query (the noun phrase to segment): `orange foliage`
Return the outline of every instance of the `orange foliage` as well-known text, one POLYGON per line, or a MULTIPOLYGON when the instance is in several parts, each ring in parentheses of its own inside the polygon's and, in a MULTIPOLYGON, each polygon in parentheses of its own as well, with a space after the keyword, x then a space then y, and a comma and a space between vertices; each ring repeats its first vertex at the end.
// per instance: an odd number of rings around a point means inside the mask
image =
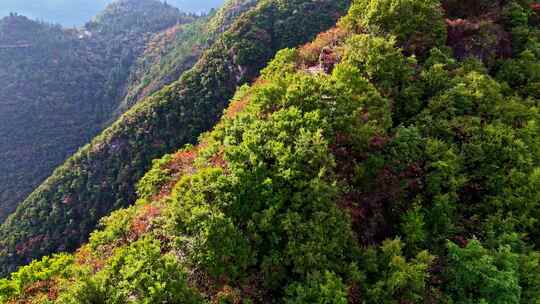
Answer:
POLYGON ((174 186, 180 177, 187 174, 191 174, 195 172, 194 163, 196 158, 198 154, 199 147, 196 147, 190 150, 186 150, 177 152, 173 157, 172 161, 168 163, 166 168, 170 170, 172 177, 173 177, 170 182, 165 184, 160 190, 158 194, 152 198, 154 201, 158 201, 164 198, 169 196, 174 186))
POLYGON ((235 117, 241 112, 245 109, 248 104, 248 98, 242 98, 244 99, 234 101, 230 104, 225 113, 226 118, 233 118, 235 117))
POLYGON ((136 240, 142 235, 150 231, 152 220, 158 217, 161 213, 161 208, 155 205, 147 205, 143 207, 141 212, 132 222, 130 230, 130 238, 136 240))
POLYGON ((78 265, 85 266, 89 266, 95 272, 96 272, 103 268, 104 264, 104 259, 102 258, 97 258, 93 253, 92 255, 92 250, 87 246, 83 246, 76 252, 75 257, 75 261, 78 265))
POLYGON ((169 28, 159 33, 148 43, 145 51, 144 52, 145 56, 153 55, 158 56, 162 51, 167 49, 167 45, 171 45, 171 42, 175 40, 178 34, 182 32, 183 28, 180 24, 169 28))
POLYGON ((24 289, 24 298, 22 298, 8 302, 8 303, 13 304, 17 303, 18 304, 35 303, 34 299, 45 297, 47 300, 52 301, 57 300, 59 292, 58 287, 56 280, 46 280, 44 281, 38 281, 31 284, 24 289))
POLYGON ((217 294, 213 300, 212 303, 216 303, 215 304, 224 302, 234 304, 238 304, 242 303, 241 295, 239 291, 227 285, 225 285, 217 294))
POLYGON ((336 27, 329 30, 318 35, 314 41, 305 45, 299 49, 299 53, 300 57, 308 67, 318 63, 319 58, 322 51, 325 47, 334 47, 340 44, 349 33, 345 30, 338 27, 336 27))
POLYGON ((193 164, 198 154, 198 148, 194 148, 190 150, 179 151, 175 154, 172 161, 167 165, 167 169, 169 169, 174 172, 183 173, 193 173, 194 169, 193 164))
POLYGON ((210 162, 212 166, 217 167, 224 169, 225 169, 229 166, 228 165, 226 161, 223 156, 224 156, 224 152, 222 151, 221 151, 217 153, 211 158, 210 162))

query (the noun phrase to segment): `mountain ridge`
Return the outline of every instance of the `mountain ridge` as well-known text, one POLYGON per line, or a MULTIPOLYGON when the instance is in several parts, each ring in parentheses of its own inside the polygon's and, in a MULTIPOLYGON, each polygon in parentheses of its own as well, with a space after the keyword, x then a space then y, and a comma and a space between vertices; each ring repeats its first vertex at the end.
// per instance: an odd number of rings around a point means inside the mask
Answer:
POLYGON ((8 16, 0 20, 0 51, 3 59, 0 65, 0 79, 3 89, 0 93, 0 130, 2 141, 0 148, 0 222, 13 211, 17 203, 23 200, 52 170, 80 147, 88 142, 114 117, 114 113, 125 93, 124 84, 136 59, 142 52, 149 36, 178 23, 191 23, 194 18, 168 6, 149 0, 136 2, 139 6, 130 11, 118 12, 114 15, 116 20, 123 20, 126 31, 117 33, 100 33, 90 27, 83 30, 67 30, 58 26, 38 22, 19 15, 8 16), (149 20, 158 17, 160 22, 151 21, 152 25, 131 23, 130 19, 149 20), (148 8, 155 16, 140 17, 148 8))
POLYGON ((55 303, 124 303, 130 301, 176 303, 324 303, 336 304, 425 303, 536 303, 540 298, 540 252, 537 222, 540 215, 540 115, 535 86, 540 78, 540 23, 526 2, 458 2, 383 0, 361 0, 354 2, 347 15, 332 28, 302 47, 281 49, 261 72, 257 80, 238 88, 218 125, 200 137, 197 145, 188 145, 155 161, 137 185, 138 202, 133 206, 113 212, 74 255, 60 254, 31 263, 0 284, 6 298, 15 301, 43 296, 55 303), (459 21, 463 25, 483 18, 490 30, 468 32, 459 44, 454 44, 450 12, 471 12, 481 3, 487 7, 459 21), (514 33, 511 58, 495 47, 506 48, 497 38, 506 36, 500 30, 514 33))
POLYGON ((73 250, 86 239, 100 217, 134 201, 134 184, 142 175, 153 159, 187 142, 193 142, 200 132, 208 130, 219 116, 237 85, 253 78, 275 51, 285 46, 305 41, 325 27, 330 27, 346 9, 347 1, 332 3, 325 1, 298 1, 286 3, 265 0, 243 15, 202 57, 192 70, 184 74, 180 81, 155 94, 136 106, 94 140, 92 144, 84 147, 71 158, 25 200, 0 228, 0 265, 4 274, 16 264, 28 263, 30 258, 58 251, 73 250), (291 35, 293 26, 302 26, 303 32, 296 30, 296 35, 291 35), (263 50, 258 47, 262 44, 269 47, 263 50), (293 13, 300 8, 304 14, 293 13), (230 50, 228 54, 223 53, 223 49, 230 50))
MULTIPOLYGON (((519 304, 540 302, 540 151, 540 12, 535 1, 443 0, 357 0, 350 3, 264 0, 236 21, 182 78, 124 115, 116 125, 122 132, 110 129, 77 155, 34 195, 88 194, 71 187, 71 193, 53 184, 75 168, 92 173, 106 166, 75 166, 98 156, 90 148, 140 156, 157 154, 156 135, 181 136, 169 153, 147 165, 126 158, 104 162, 126 170, 148 167, 135 183, 136 202, 101 219, 99 227, 76 252, 55 254, 31 262, 0 282, 0 301, 15 303, 216 303, 355 304, 436 303, 492 303, 519 304), (312 41, 290 49, 284 46, 313 32, 291 32, 311 28, 324 16, 328 17, 312 41), (270 60, 256 47, 261 40, 277 48, 270 60), (199 134, 204 123, 214 127, 196 140, 181 140, 199 134), (264 69, 251 71, 238 63, 260 62, 264 69), (220 119, 189 115, 206 113, 213 110, 220 119), (142 127, 135 137, 125 130, 137 125, 142 127), (177 132, 182 125, 194 133, 177 132)), ((34 209, 44 214, 47 207, 70 214, 74 209, 50 201, 34 209)), ((48 244, 32 237, 20 250, 48 244)), ((32 213, 23 210, 19 219, 31 218, 32 213)), ((56 216, 45 219, 63 225, 56 216)), ((80 176, 69 180, 81 184, 80 176)))
MULTIPOLYGON (((25 1, 5 0, 0 8, 0 17, 9 16, 10 13, 16 13, 22 15, 28 16, 33 19, 55 24, 60 24, 65 27, 81 27, 93 17, 115 0, 80 1, 46 0, 38 2, 25 1)), ((202 14, 207 14, 210 10, 219 8, 223 2, 222 0, 204 0, 195 2, 182 0, 171 0, 169 1, 160 1, 170 4, 187 13, 202 14)))

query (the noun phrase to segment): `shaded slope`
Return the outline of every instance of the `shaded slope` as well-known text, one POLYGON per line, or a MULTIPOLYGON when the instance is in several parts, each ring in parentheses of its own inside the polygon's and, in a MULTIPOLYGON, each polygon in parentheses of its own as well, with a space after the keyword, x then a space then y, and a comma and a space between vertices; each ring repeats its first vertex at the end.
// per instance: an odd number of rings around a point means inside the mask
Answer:
POLYGON ((124 88, 127 92, 117 111, 121 114, 143 98, 150 95, 163 87, 177 80, 182 73, 193 66, 206 48, 210 46, 221 33, 228 29, 237 17, 256 4, 256 0, 234 0, 226 2, 224 6, 211 15, 199 19, 195 22, 188 24, 179 24, 155 35, 147 45, 143 54, 138 60, 130 75, 128 83, 124 88))
POLYGON ((113 210, 131 203, 135 200, 134 184, 150 166, 151 160, 186 143, 193 142, 201 132, 209 129, 216 121, 238 85, 253 79, 276 51, 284 47, 297 45, 310 39, 319 32, 333 25, 348 7, 348 1, 277 1, 264 1, 244 15, 206 52, 198 63, 177 82, 155 94, 136 106, 110 128, 106 130, 89 145, 80 150, 62 166, 19 206, 17 210, 0 228, 0 265, 3 275, 34 258, 58 251, 73 250, 85 240, 100 218, 113 210))
POLYGON ((142 54, 149 37, 168 27, 193 21, 193 17, 183 14, 176 9, 153 0, 131 0, 111 5, 98 20, 83 30, 66 30, 59 27, 35 22, 21 16, 6 17, 0 21, 0 87, 0 185, 0 223, 14 210, 17 205, 59 165, 102 130, 114 116, 116 109, 126 93, 124 88, 136 59, 142 54))

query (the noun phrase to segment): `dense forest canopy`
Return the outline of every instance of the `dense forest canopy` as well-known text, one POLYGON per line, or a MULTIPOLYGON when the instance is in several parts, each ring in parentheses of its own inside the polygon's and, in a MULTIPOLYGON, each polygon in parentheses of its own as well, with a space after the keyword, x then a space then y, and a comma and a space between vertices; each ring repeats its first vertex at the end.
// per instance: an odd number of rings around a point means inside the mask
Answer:
POLYGON ((155 0, 124 0, 110 5, 83 28, 78 30, 67 30, 58 26, 31 20, 24 16, 14 15, 0 19, 0 84, 3 88, 0 92, 0 222, 59 165, 129 108, 148 95, 179 78, 182 72, 192 67, 215 34, 206 25, 210 17, 199 17, 183 13, 178 9, 155 0))
POLYGON ((320 32, 332 26, 346 11, 349 1, 314 1, 306 0, 289 1, 267 0, 256 2, 249 0, 232 0, 224 8, 228 12, 217 12, 215 20, 210 20, 211 28, 222 29, 229 23, 230 28, 218 37, 193 68, 182 75, 180 79, 140 102, 86 146, 55 170, 54 174, 35 190, 0 227, 0 273, 7 274, 19 265, 28 263, 33 259, 55 252, 75 249, 87 239, 101 217, 116 209, 132 204, 136 199, 135 184, 151 165, 153 159, 175 150, 187 143, 194 143, 201 133, 210 129, 218 119, 238 86, 253 80, 279 49, 298 45, 306 42, 320 32), (230 18, 239 19, 230 23, 230 18))
MULTIPOLYGON (((84 162, 108 156, 94 152, 129 127, 148 128, 153 134, 123 137, 147 143, 124 143, 131 149, 148 149, 156 135, 187 137, 186 133, 164 132, 171 122, 202 109, 222 113, 218 104, 228 105, 211 131, 201 134, 196 144, 183 145, 152 162, 151 168, 136 183, 137 203, 104 217, 85 245, 70 253, 60 253, 35 260, 0 281, 0 300, 9 303, 182 303, 388 304, 421 303, 464 304, 527 304, 540 303, 540 2, 525 0, 356 0, 352 2, 301 1, 263 0, 235 23, 181 80, 138 105, 119 122, 57 172, 0 230, 0 241, 18 233, 24 237, 0 243, 1 263, 21 263, 8 258, 24 253, 37 256, 53 234, 40 235, 21 223, 27 220, 39 223, 35 214, 46 214, 47 207, 55 213, 74 214, 76 206, 64 206, 48 198, 82 189, 86 199, 98 194, 75 185, 93 177, 83 173, 69 178, 70 169, 87 170, 84 162), (349 10, 330 30, 320 24, 319 35, 312 40, 312 32, 301 32, 325 20, 316 7, 336 17, 349 10), (262 49, 253 46, 268 35, 276 40, 269 44, 280 49, 266 65, 262 49), (298 47, 286 47, 301 36, 313 41, 298 47), (229 63, 257 63, 255 72, 229 63), (230 75, 239 77, 232 87, 225 88, 230 75), (231 60, 222 50, 238 50, 231 60), (225 67, 235 68, 229 75, 225 67)), ((185 129, 198 127, 190 137, 203 129, 194 118, 183 121, 185 129)), ((59 217, 49 216, 49 227, 59 223, 73 229, 59 217)), ((112 160, 107 163, 133 165, 134 159, 112 160)), ((198 116, 210 124, 213 118, 198 116)))
MULTIPOLYGON (((78 27, 83 25, 100 12, 109 4, 116 0, 13 0, 3 0, 0 4, 0 18, 8 15, 11 13, 17 13, 31 18, 61 25, 67 27, 78 27)), ((212 9, 216 9, 220 7, 224 1, 222 0, 169 0, 167 1, 162 1, 178 8, 182 11, 192 13, 207 13, 212 9)))

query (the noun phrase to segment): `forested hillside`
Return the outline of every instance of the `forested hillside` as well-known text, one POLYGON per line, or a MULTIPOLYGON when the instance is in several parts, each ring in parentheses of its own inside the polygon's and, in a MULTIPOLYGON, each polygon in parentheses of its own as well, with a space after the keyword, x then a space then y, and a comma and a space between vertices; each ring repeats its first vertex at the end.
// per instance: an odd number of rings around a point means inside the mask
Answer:
MULTIPOLYGON (((222 34, 191 70, 183 75, 180 80, 158 92, 138 104, 88 145, 75 154, 22 203, 0 228, 0 272, 6 274, 14 270, 16 266, 27 263, 33 259, 53 252, 74 250, 86 239, 100 218, 113 210, 130 205, 136 200, 135 184, 151 165, 152 159, 173 151, 185 144, 195 142, 200 133, 210 129, 218 119, 237 87, 253 79, 279 49, 297 45, 308 41, 318 33, 332 26, 347 9, 349 1, 317 1, 299 0, 295 1, 263 0, 233 23, 228 31, 222 34)), ((230 14, 219 14, 216 16, 226 16, 230 14)))
MULTIPOLYGON (((538 108, 540 73, 540 4, 527 1, 356 0, 347 14, 336 26, 302 47, 282 49, 253 82, 238 89, 220 122, 197 142, 157 160, 137 185, 137 205, 114 212, 75 254, 59 254, 31 263, 0 283, 0 299, 14 303, 316 303, 448 303, 538 303, 540 299, 540 249, 538 223, 540 216, 540 114, 538 108)), ((213 47, 181 82, 194 78, 215 51, 213 47)), ((263 2, 246 17, 261 16, 261 9, 272 2, 263 2)), ((229 39, 242 22, 224 36, 229 39)))
POLYGON ((166 85, 178 80, 182 73, 193 66, 206 48, 210 46, 219 35, 229 28, 236 18, 256 4, 257 0, 230 0, 225 2, 224 6, 212 14, 199 19, 195 22, 177 25, 155 35, 147 45, 143 55, 139 57, 128 81, 125 97, 116 112, 121 113, 133 106, 136 102, 157 91, 166 85))
MULTIPOLYGON (((38 0, 2 0, 0 7, 0 18, 7 16, 11 13, 18 13, 29 17, 32 19, 42 20, 56 24, 60 24, 65 27, 78 27, 82 26, 92 18, 115 0, 38 0)), ((166 1, 160 0, 178 8, 183 12, 200 14, 207 13, 212 9, 217 9, 223 4, 224 0, 170 0, 166 1)))
MULTIPOLYGON (((122 188, 105 188, 121 179, 105 179, 105 170, 119 163, 129 176, 137 175, 145 164, 136 159, 164 152, 153 139, 168 139, 172 153, 157 159, 136 185, 137 203, 102 219, 100 228, 74 254, 63 253, 36 260, 0 282, 0 300, 9 303, 264 303, 388 304, 402 303, 517 304, 540 303, 540 111, 540 2, 523 0, 356 0, 334 27, 321 32, 312 42, 293 49, 286 45, 313 35, 302 31, 337 18, 350 3, 299 1, 263 0, 234 24, 181 79, 138 105, 58 171, 24 204, 28 204, 2 227, 1 239, 22 231, 30 235, 25 219, 76 229, 61 221, 84 207, 95 194, 124 193, 122 188), (269 44, 282 50, 272 55, 253 56, 255 37, 287 37, 269 44), (213 119, 200 113, 219 113, 228 104, 219 122, 195 144, 172 148, 190 140, 213 119), (86 196, 61 203, 44 204, 49 197, 80 194, 86 196), (79 184, 90 185, 101 177, 100 192, 91 193, 79 184), (259 73, 253 65, 239 64, 240 57, 267 66, 259 73), (322 14, 314 8, 335 9, 335 17, 322 14), (264 56, 275 58, 265 65, 264 56)), ((3 258, 31 256, 27 248, 45 248, 53 233, 43 238, 35 230, 26 243, 2 243, 3 258)), ((71 237, 69 229, 61 235, 71 237)))
MULTIPOLYGON (((195 17, 182 13, 177 9, 153 0, 130 0, 112 4, 83 30, 66 30, 59 27, 30 20, 26 17, 14 15, 0 20, 0 137, 0 223, 38 185, 59 165, 80 147, 87 143, 115 117, 123 100, 129 91, 129 81, 137 77, 130 76, 138 60, 144 52, 151 37, 171 27, 181 27, 194 21, 195 17)), ((186 61, 179 69, 189 69, 192 65, 195 54, 178 54, 178 62, 186 61)), ((166 54, 166 49, 160 51, 166 54)))

